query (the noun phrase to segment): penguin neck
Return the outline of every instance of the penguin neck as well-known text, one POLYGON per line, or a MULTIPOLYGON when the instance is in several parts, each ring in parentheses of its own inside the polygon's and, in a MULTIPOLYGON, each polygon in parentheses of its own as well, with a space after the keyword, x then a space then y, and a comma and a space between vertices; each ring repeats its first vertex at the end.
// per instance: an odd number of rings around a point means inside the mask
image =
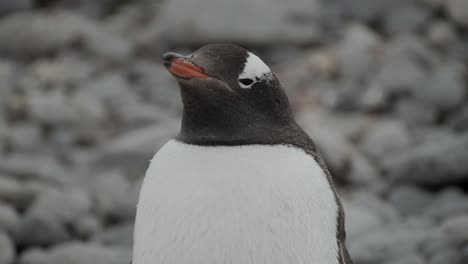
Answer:
POLYGON ((238 145, 261 144, 276 144, 287 143, 287 136, 292 134, 299 135, 303 132, 289 113, 282 116, 278 115, 277 117, 271 116, 254 115, 247 109, 236 106, 235 111, 230 111, 230 107, 225 105, 221 106, 209 106, 185 104, 182 119, 181 129, 177 139, 185 143, 197 145, 238 145))

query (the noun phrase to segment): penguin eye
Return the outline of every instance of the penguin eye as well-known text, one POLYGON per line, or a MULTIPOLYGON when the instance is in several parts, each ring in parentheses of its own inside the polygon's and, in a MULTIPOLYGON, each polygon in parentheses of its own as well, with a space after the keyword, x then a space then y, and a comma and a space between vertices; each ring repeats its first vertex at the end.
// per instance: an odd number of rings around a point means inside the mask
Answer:
POLYGON ((254 80, 247 78, 241 78, 243 79, 239 79, 239 83, 240 82, 242 86, 246 86, 247 87, 253 84, 254 82, 254 80))

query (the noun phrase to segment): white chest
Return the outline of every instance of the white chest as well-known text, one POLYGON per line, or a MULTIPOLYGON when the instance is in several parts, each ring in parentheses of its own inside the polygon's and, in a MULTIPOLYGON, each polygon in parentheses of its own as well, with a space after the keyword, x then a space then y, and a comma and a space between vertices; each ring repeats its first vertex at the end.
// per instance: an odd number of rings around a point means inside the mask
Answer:
POLYGON ((167 143, 155 156, 148 170, 143 184, 137 209, 134 240, 133 264, 328 264, 337 263, 336 221, 337 217, 337 207, 333 193, 323 172, 313 158, 299 149, 285 146, 262 146, 258 145, 226 147, 203 147, 184 144, 173 140, 167 143))

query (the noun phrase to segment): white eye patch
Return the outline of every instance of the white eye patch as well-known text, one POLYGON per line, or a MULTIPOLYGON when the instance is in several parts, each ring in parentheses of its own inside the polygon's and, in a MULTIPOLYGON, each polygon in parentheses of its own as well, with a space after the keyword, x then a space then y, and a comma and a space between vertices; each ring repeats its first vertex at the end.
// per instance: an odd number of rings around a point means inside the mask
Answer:
POLYGON ((250 88, 254 84, 262 80, 272 80, 273 76, 270 69, 259 57, 252 53, 248 51, 248 56, 244 66, 243 72, 239 75, 238 79, 240 87, 245 88, 250 88))

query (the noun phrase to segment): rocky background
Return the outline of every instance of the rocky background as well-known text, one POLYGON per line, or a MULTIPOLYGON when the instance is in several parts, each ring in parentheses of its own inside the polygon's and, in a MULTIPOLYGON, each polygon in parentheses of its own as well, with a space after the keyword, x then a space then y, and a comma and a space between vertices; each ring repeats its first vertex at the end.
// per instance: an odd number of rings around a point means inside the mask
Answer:
POLYGON ((0 0, 0 264, 128 264, 131 258, 132 228, 139 187, 149 160, 161 145, 177 133, 181 109, 176 83, 160 64, 160 54, 169 49, 186 53, 208 42, 236 42, 256 52, 270 64, 286 89, 294 106, 298 120, 319 145, 340 187, 347 215, 348 247, 356 264, 468 264, 468 95, 467 76, 468 54, 468 0, 301 0, 281 1, 259 0, 228 1, 208 0, 133 1, 117 0, 0 0))

